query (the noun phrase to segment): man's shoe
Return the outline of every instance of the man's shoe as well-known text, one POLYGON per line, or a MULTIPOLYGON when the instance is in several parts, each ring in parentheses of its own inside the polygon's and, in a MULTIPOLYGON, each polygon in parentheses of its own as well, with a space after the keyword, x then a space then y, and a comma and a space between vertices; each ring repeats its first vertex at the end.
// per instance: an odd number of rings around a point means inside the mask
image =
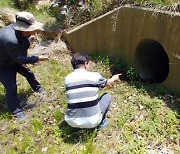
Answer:
POLYGON ((40 88, 36 91, 40 94, 43 94, 44 95, 48 93, 42 88, 40 88))
POLYGON ((107 119, 104 119, 97 127, 97 131, 99 131, 108 125, 108 123, 107 119))
POLYGON ((25 121, 26 119, 26 118, 23 112, 21 111, 19 112, 14 114, 14 115, 18 121, 25 121))

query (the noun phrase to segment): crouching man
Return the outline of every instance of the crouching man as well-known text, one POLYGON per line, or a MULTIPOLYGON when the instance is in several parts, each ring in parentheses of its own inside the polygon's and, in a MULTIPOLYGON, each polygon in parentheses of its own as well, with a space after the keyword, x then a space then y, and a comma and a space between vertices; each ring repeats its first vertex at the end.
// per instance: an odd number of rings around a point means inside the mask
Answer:
POLYGON ((107 85, 111 85, 114 81, 119 80, 119 74, 114 75, 110 79, 106 79, 103 77, 97 72, 92 72, 88 71, 90 66, 90 62, 89 64, 90 58, 85 54, 77 53, 72 57, 71 61, 72 67, 73 65, 74 71, 65 77, 65 84, 68 103, 68 107, 67 111, 65 115, 65 120, 70 126, 78 128, 97 128, 97 130, 104 128, 107 124, 106 114, 110 106, 111 102, 112 99, 110 94, 106 93, 99 97, 98 94, 99 88, 103 88, 107 85))

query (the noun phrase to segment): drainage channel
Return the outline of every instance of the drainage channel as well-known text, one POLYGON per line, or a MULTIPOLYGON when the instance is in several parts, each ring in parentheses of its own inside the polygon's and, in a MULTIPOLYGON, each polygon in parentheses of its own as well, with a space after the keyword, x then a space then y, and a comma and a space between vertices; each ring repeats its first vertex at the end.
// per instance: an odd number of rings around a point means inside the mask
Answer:
POLYGON ((141 79, 148 82, 153 83, 162 83, 167 77, 169 73, 169 60, 168 56, 166 52, 160 43, 154 40, 150 39, 145 39, 147 40, 142 40, 137 46, 135 54, 135 66, 138 73, 141 79))

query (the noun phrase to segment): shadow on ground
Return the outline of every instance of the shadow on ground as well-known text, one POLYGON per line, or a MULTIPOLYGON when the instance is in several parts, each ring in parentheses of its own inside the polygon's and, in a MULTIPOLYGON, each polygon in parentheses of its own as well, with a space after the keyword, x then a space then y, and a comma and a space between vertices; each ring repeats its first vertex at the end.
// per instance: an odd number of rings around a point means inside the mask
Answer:
POLYGON ((85 143, 93 139, 96 135, 96 130, 94 129, 83 129, 70 127, 65 121, 62 121, 59 125, 59 129, 61 133, 61 137, 62 137, 65 143, 74 144, 79 143, 77 142, 81 142, 85 143))
MULTIPOLYGON (((19 94, 18 92, 18 96, 20 101, 20 105, 24 110, 33 108, 35 105, 33 104, 29 104, 27 101, 28 97, 32 94, 32 90, 29 88, 28 90, 20 92, 19 94)), ((6 94, 1 94, 0 92, 0 115, 4 116, 2 115, 6 114, 10 114, 10 112, 7 105, 5 101, 5 97, 4 95, 6 94)))

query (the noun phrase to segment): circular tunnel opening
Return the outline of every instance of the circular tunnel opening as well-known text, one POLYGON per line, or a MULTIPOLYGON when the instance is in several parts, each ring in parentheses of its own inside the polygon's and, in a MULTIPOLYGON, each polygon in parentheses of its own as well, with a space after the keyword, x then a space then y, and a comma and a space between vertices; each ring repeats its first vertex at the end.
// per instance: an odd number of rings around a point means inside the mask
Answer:
POLYGON ((142 80, 145 81, 152 83, 161 83, 167 78, 169 71, 169 60, 168 56, 166 52, 160 43, 154 40, 148 39, 149 40, 144 40, 139 43, 136 50, 135 55, 135 64, 137 72, 142 80))

